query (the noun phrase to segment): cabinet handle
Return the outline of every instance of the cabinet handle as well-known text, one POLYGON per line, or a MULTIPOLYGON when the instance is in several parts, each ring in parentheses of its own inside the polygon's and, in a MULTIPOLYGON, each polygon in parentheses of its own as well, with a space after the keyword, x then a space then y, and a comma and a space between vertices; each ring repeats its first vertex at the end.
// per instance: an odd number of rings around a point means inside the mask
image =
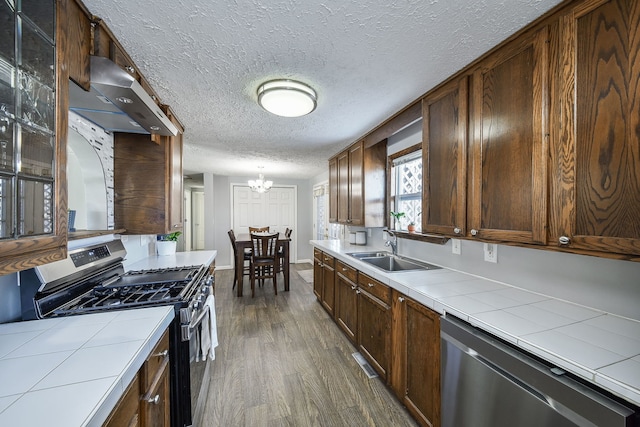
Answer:
POLYGON ((398 300, 400 303, 404 302, 405 298, 403 297, 398 297, 398 300))
POLYGON ((373 283, 368 283, 368 286, 371 288, 375 286, 373 283))
POLYGON ((174 224, 173 228, 180 228, 181 226, 181 224, 174 224))
POLYGON ((167 356, 168 354, 168 350, 166 349, 161 352, 153 355, 155 357, 161 357, 163 358, 167 356))
POLYGON ((457 227, 455 228, 453 229, 455 230, 453 230, 455 234, 459 234, 461 233, 461 229, 457 227))
POLYGON ((133 74, 135 70, 134 69, 132 66, 128 65, 126 66, 125 67, 126 71, 132 74, 133 74))
POLYGON ((358 289, 354 292, 356 292, 356 294, 360 294, 362 292, 358 289))
POLYGON ((351 288, 352 290, 356 290, 356 286, 352 285, 351 288))
POLYGON ((156 405, 159 404, 160 399, 160 395, 158 394, 152 398, 148 398, 147 401, 148 403, 156 405))
POLYGON ((566 236, 561 236, 559 239, 559 243, 562 245, 566 245, 570 243, 570 238, 566 236))
POLYGON ((478 234, 478 230, 474 229, 473 228, 470 232, 470 233, 472 236, 476 236, 478 234))
POLYGON ((348 271, 348 268, 344 268, 343 266, 342 271, 348 271))

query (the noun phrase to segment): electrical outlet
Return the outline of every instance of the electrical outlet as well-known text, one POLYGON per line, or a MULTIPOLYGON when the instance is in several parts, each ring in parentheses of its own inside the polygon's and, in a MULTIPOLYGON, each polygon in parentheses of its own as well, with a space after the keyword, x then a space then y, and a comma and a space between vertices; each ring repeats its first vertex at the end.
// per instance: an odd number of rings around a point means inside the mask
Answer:
POLYGON ((496 263, 498 262, 497 245, 492 243, 484 243, 484 260, 488 262, 496 263))
POLYGON ((461 253, 461 240, 459 239, 451 239, 452 243, 452 253, 460 255, 461 253))

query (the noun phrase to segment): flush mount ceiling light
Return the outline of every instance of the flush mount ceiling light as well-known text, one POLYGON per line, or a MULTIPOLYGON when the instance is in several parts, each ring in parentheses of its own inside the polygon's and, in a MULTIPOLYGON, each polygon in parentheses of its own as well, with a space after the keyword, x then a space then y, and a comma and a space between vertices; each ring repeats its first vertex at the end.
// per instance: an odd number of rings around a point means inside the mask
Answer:
POLYGON ((267 111, 279 116, 288 117, 299 117, 310 113, 316 108, 317 102, 317 94, 312 88, 303 83, 291 80, 283 79, 269 81, 260 85, 257 91, 258 97, 258 103, 267 111))
POLYGON ((248 180, 248 184, 252 191, 260 193, 265 193, 271 189, 273 182, 269 180, 264 180, 264 175, 260 172, 258 180, 248 180))

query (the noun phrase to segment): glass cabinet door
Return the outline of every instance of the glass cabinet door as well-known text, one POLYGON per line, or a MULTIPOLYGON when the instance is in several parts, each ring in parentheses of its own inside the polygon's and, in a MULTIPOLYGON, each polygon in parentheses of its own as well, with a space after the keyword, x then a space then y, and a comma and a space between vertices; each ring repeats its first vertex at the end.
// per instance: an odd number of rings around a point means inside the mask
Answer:
POLYGON ((55 42, 55 0, 0 0, 0 239, 12 239, 29 236, 45 235, 54 233, 55 193, 54 189, 56 105, 55 82, 56 59, 55 42))

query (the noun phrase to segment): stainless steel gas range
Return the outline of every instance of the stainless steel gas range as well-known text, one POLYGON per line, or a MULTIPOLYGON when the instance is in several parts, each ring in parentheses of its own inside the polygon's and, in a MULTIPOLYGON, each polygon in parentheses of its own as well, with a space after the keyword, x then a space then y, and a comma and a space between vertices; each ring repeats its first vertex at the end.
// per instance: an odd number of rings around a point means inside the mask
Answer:
POLYGON ((208 266, 200 265, 124 272, 123 262, 127 252, 119 239, 69 251, 66 259, 20 272, 20 282, 23 320, 87 314, 112 310, 123 310, 162 305, 174 305, 175 317, 170 327, 170 391, 171 425, 175 427, 192 426, 193 417, 204 403, 201 393, 208 385, 207 359, 199 342, 200 330, 210 313, 210 305, 206 303, 209 296, 213 294, 214 277, 209 271, 208 266))

